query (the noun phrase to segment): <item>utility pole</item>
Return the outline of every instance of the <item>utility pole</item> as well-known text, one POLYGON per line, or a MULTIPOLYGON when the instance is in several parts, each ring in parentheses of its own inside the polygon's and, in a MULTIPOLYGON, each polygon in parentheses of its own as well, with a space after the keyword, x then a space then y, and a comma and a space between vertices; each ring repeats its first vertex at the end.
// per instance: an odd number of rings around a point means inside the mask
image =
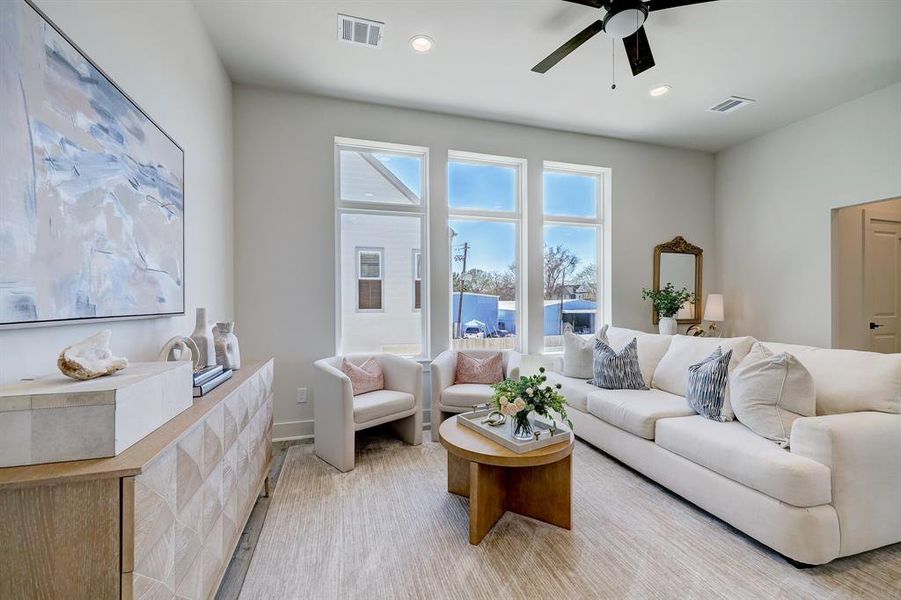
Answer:
POLYGON ((462 313, 464 293, 465 278, 469 245, 467 241, 463 245, 463 251, 462 256, 455 256, 455 260, 462 260, 462 268, 460 278, 460 295, 458 304, 457 325, 457 330, 458 338, 463 338, 462 317, 462 313))

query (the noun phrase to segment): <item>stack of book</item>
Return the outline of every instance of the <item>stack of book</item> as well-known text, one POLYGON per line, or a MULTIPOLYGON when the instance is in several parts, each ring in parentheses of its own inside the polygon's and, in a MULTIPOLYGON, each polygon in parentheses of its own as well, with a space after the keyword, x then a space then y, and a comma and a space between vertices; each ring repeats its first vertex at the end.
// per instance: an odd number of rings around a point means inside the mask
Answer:
POLYGON ((214 365, 194 371, 193 376, 193 397, 199 397, 218 387, 222 383, 230 379, 233 373, 231 369, 224 369, 222 365, 214 365))

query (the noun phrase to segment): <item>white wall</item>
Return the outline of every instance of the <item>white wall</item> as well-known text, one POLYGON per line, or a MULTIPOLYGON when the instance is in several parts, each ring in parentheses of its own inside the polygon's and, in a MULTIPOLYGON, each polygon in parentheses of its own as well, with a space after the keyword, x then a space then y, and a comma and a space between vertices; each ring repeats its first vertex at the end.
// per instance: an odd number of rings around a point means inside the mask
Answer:
POLYGON ((828 347, 832 345, 831 290, 831 210, 839 207, 889 198, 901 194, 901 84, 896 84, 719 153, 716 158, 716 236, 718 279, 724 292, 727 331, 767 340, 800 343, 828 347))
MULTIPOLYGON (((448 250, 446 242, 446 157, 449 149, 525 158, 529 163, 527 209, 533 216, 541 213, 541 161, 550 160, 612 168, 612 317, 621 326, 652 329, 649 307, 640 300, 640 289, 651 284, 653 246, 680 235, 705 249, 705 289, 714 291, 712 277, 716 260, 713 250, 713 157, 709 154, 611 139, 361 103, 237 86, 235 90, 236 171, 235 306, 243 353, 276 356, 275 437, 310 433, 311 406, 295 404, 296 387, 312 385, 312 361, 335 352, 334 199, 334 136, 339 136, 430 147, 431 209, 431 333, 432 355, 448 345, 448 327, 440 315, 450 315, 447 281, 448 250)), ((541 244, 529 244, 528 267, 533 281, 541 281, 541 244)), ((529 219, 528 239, 541 239, 540 219, 529 219)), ((542 307, 539 301, 528 306, 533 322, 541 322, 542 307)))
POLYGON ((186 317, 93 324, 83 324, 0 331, 0 383, 56 371, 56 355, 65 346, 104 328, 111 328, 113 352, 133 360, 153 360, 162 343, 175 334, 189 334, 193 328, 193 308, 207 305, 211 320, 233 317, 233 163, 231 84, 191 3, 144 1, 115 2, 37 0, 39 7, 157 122, 185 149, 186 269, 186 317))

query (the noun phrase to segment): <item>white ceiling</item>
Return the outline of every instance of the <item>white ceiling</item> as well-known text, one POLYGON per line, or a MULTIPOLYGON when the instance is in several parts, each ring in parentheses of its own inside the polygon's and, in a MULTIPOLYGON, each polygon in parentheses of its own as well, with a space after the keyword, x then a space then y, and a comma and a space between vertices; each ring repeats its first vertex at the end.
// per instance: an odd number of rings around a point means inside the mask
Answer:
POLYGON ((633 79, 620 42, 615 43, 616 90, 610 90, 612 40, 600 33, 543 76, 529 71, 534 64, 601 15, 601 11, 557 0, 477 0, 303 1, 194 0, 229 73, 236 82, 327 95, 711 151, 717 151, 901 80, 901 0, 727 0, 651 13, 646 28, 657 66, 633 79), (340 42, 335 38, 338 12, 386 22, 383 47, 377 50, 340 42), (705 110, 731 94, 757 99, 759 103, 730 114, 709 113, 705 110), (437 43, 430 54, 414 54, 407 41, 416 34, 429 34, 437 43), (657 83, 672 84, 673 90, 667 97, 651 98, 647 91, 657 83))

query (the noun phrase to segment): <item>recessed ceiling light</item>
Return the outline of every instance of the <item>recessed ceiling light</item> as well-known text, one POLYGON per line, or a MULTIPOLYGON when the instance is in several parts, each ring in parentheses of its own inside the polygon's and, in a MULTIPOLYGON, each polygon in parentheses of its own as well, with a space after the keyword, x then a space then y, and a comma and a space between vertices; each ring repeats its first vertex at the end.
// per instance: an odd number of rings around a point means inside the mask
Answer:
POLYGON ((653 97, 658 97, 666 95, 671 91, 671 86, 666 84, 662 84, 657 86, 650 89, 649 94, 653 97))
POLYGON ((423 35, 417 35, 410 39, 410 45, 414 51, 421 53, 427 53, 432 49, 434 42, 429 36, 423 35))

